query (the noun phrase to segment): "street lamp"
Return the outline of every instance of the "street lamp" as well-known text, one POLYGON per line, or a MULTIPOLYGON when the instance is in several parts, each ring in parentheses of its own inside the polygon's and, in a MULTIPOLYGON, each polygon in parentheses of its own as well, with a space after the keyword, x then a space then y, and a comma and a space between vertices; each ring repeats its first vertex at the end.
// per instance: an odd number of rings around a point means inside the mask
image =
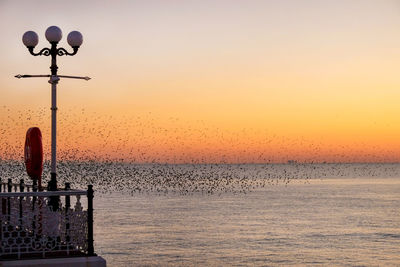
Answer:
POLYGON ((81 33, 77 31, 73 31, 68 34, 67 41, 74 51, 70 53, 65 49, 61 47, 57 48, 58 43, 62 38, 62 30, 56 26, 51 26, 46 30, 45 35, 46 39, 50 42, 51 46, 50 48, 44 48, 35 54, 34 49, 38 43, 38 35, 32 31, 25 32, 22 38, 23 43, 28 49, 31 55, 36 56, 51 56, 51 67, 50 65, 51 75, 16 75, 15 78, 50 77, 49 83, 51 84, 51 103, 52 101, 51 109, 52 113, 51 130, 51 180, 49 184, 49 190, 53 191, 57 191, 56 166, 56 114, 57 110, 56 99, 56 88, 60 78, 69 78, 89 80, 89 77, 70 76, 60 75, 57 74, 58 67, 57 64, 57 56, 72 56, 76 54, 83 41, 83 38, 81 33))

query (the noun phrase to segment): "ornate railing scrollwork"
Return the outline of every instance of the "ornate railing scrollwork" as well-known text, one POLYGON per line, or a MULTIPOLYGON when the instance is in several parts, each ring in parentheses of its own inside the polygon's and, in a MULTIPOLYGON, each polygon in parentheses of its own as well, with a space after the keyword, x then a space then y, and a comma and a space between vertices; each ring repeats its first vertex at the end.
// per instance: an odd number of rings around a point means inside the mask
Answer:
POLYGON ((39 257, 44 258, 78 256, 90 256, 95 255, 93 251, 93 237, 91 232, 93 228, 92 222, 93 210, 88 203, 92 203, 93 192, 90 185, 88 190, 69 190, 66 186, 66 191, 22 192, 12 192, 12 186, 1 184, 0 193, 0 260, 36 258, 39 257), (54 211, 49 199, 53 196, 60 196, 59 209, 54 211), (87 196, 88 200, 87 205, 82 205, 81 200, 81 196, 87 196))

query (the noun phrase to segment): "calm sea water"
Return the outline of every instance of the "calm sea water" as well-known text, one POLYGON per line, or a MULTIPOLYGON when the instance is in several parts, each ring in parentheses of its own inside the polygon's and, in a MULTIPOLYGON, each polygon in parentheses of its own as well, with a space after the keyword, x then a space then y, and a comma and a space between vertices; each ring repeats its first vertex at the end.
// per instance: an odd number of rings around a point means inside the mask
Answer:
MULTIPOLYGON (((140 193, 121 193, 116 191, 103 194, 97 193, 95 199, 95 251, 106 259, 109 266, 285 266, 289 265, 354 266, 400 266, 400 175, 396 177, 400 169, 399 165, 389 165, 369 166, 369 172, 361 165, 346 165, 342 168, 357 170, 352 177, 350 170, 346 175, 337 175, 341 166, 335 165, 335 174, 330 178, 328 169, 320 168, 318 170, 324 178, 298 179, 289 183, 254 183, 264 185, 245 192, 223 192, 212 194, 201 192, 194 192, 190 194, 166 193, 158 194, 154 192, 140 193)), ((256 179, 268 179, 260 176, 256 179)))
MULTIPOLYGON (((73 188, 85 188, 88 183, 93 184, 95 189, 95 251, 107 260, 109 266, 287 266, 291 265, 312 266, 400 266, 400 164, 202 164, 180 165, 156 164, 134 164, 110 162, 58 162, 58 180, 60 186, 65 182, 71 182, 73 188)), ((0 161, 1 180, 11 178, 15 182, 26 175, 23 163, 18 161, 0 161)), ((47 161, 44 173, 44 185, 48 179, 49 165, 47 161)))

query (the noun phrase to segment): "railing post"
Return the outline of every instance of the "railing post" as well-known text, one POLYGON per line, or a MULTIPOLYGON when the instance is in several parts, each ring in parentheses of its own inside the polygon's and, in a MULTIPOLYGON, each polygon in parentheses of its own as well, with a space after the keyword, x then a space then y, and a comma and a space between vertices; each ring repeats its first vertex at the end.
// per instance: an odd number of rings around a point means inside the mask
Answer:
MULTIPOLYGON (((55 173, 51 173, 51 179, 48 183, 48 191, 57 191, 57 186, 56 177, 55 173)), ((59 202, 60 198, 57 196, 51 196, 50 199, 50 206, 52 207, 53 211, 55 211, 59 210, 59 202)))
POLYGON ((2 213, 3 215, 7 214, 7 200, 5 198, 1 198, 2 202, 2 213))
POLYGON ((32 189, 33 192, 37 192, 38 191, 38 187, 37 180, 36 178, 33 178, 33 182, 32 189))
POLYGON ((93 200, 94 196, 93 185, 88 185, 87 195, 88 203, 88 217, 87 215, 88 223, 88 256, 95 256, 94 251, 93 228, 93 200))
MULTIPOLYGON (((11 201, 9 196, 7 199, 8 205, 8 220, 10 220, 11 205, 11 201)), ((8 178, 8 181, 7 186, 8 192, 12 192, 12 182, 11 178, 8 178)))
MULTIPOLYGON (((33 178, 32 192, 37 192, 38 190, 37 183, 37 179, 35 178, 33 178)), ((36 196, 33 196, 32 201, 32 213, 35 210, 36 196)), ((35 224, 37 217, 36 219, 36 215, 34 215, 34 218, 32 222, 32 226, 35 231, 36 228, 36 222, 35 224)))
MULTIPOLYGON (((70 196, 68 195, 66 196, 65 197, 65 211, 66 229, 66 233, 65 233, 67 245, 67 252, 69 255, 69 249, 70 243, 69 245, 70 239, 70 222, 69 218, 70 202, 70 196)), ((65 182, 65 191, 69 191, 70 189, 70 183, 65 182)))
POLYGON ((10 178, 8 178, 8 184, 7 182, 8 192, 12 192, 12 179, 10 178))
POLYGON ((24 192, 25 184, 24 183, 24 179, 20 179, 20 192, 24 192))
MULTIPOLYGON (((22 213, 23 215, 22 207, 22 203, 23 197, 20 197, 19 200, 19 215, 21 225, 22 223, 22 213)), ((24 192, 24 179, 20 179, 20 192, 24 192)))
MULTIPOLYGON (((66 209, 67 211, 70 207, 70 196, 68 195, 66 196, 65 197, 65 203, 66 209)), ((70 183, 66 182, 65 185, 65 191, 69 191, 70 189, 70 183)))

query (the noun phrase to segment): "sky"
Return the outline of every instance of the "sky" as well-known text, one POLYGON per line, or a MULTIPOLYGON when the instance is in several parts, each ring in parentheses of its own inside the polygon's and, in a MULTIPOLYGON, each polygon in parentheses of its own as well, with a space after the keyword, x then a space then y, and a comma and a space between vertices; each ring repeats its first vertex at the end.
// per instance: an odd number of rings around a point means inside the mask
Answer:
POLYGON ((49 74, 50 58, 31 56, 21 41, 24 31, 33 30, 39 35, 38 50, 49 45, 43 34, 48 26, 56 25, 64 31, 60 46, 70 50, 65 38, 70 31, 77 30, 83 34, 84 41, 76 56, 58 58, 59 74, 89 76, 93 79, 88 81, 62 79, 58 85, 58 150, 60 159, 92 158, 99 159, 119 159, 137 162, 166 162, 173 163, 196 162, 284 162, 291 159, 306 162, 399 162, 400 155, 400 2, 388 0, 320 1, 303 0, 261 1, 67 1, 14 1, 0 0, 0 31, 2 35, 0 45, 0 150, 3 158, 21 158, 26 129, 35 125, 42 129, 45 151, 49 152, 50 120, 50 86, 45 78, 15 79, 15 74, 49 74))

